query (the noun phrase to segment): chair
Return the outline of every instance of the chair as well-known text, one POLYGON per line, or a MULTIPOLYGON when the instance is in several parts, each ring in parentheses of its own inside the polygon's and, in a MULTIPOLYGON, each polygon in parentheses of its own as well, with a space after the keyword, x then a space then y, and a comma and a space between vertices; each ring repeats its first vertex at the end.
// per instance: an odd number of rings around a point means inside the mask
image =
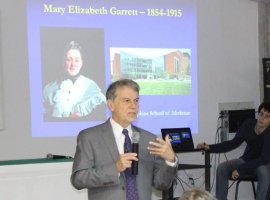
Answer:
POLYGON ((269 185, 266 199, 270 199, 270 183, 269 185))
POLYGON ((235 182, 234 183, 236 182, 235 195, 235 200, 239 199, 238 198, 238 194, 239 184, 242 182, 251 182, 253 190, 254 198, 255 199, 256 199, 256 195, 255 182, 257 182, 257 177, 255 176, 243 176, 239 178, 240 179, 235 180, 231 178, 228 179, 235 182))

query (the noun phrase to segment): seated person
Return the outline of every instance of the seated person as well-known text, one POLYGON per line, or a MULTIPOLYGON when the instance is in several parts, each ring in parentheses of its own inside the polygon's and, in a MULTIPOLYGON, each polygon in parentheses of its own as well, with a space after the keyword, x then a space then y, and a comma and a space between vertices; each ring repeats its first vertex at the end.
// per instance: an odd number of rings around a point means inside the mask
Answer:
POLYGON ((98 85, 92 80, 82 75, 80 72, 83 65, 83 60, 80 46, 76 41, 71 41, 66 47, 64 57, 64 74, 59 80, 53 81, 45 86, 43 91, 45 111, 45 118, 76 118, 86 116, 91 114, 93 110, 100 105, 104 105, 103 113, 105 118, 106 100, 104 95, 101 91, 98 85))
POLYGON ((247 145, 243 154, 240 158, 226 161, 219 164, 216 174, 216 197, 220 200, 226 200, 228 192, 228 180, 230 176, 235 180, 242 176, 247 175, 254 175, 258 177, 257 193, 256 200, 265 200, 267 193, 268 186, 270 182, 270 156, 268 155, 270 151, 270 102, 263 102, 258 109, 258 119, 251 119, 244 122, 241 126, 232 140, 221 142, 223 143, 209 145, 205 143, 198 144, 197 148, 201 149, 208 150, 213 153, 222 153, 230 151, 240 146, 245 141, 247 145))

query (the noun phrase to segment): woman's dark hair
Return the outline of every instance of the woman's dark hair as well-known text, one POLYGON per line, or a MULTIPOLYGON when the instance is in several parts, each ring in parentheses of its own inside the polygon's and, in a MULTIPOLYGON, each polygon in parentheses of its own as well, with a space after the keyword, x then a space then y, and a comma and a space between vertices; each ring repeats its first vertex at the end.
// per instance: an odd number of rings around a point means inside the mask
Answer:
POLYGON ((74 49, 79 51, 81 55, 82 60, 83 59, 82 50, 82 48, 78 42, 74 41, 71 41, 67 44, 66 45, 64 49, 64 53, 63 60, 64 62, 66 58, 66 54, 69 50, 74 49))

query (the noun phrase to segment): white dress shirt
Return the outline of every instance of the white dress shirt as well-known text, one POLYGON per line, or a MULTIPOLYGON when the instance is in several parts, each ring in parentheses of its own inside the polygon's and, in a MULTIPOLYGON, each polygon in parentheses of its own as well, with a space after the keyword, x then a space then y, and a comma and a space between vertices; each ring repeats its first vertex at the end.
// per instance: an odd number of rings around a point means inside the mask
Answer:
MULTIPOLYGON (((113 131, 116 142, 118 148, 119 154, 123 154, 124 153, 124 149, 125 135, 121 132, 123 131, 123 127, 122 127, 116 122, 111 118, 110 117, 110 122, 112 126, 113 131)), ((129 137, 132 138, 132 132, 133 134, 131 127, 131 125, 130 125, 124 129, 127 129, 128 131, 129 137)))
MULTIPOLYGON (((120 154, 124 154, 124 147, 125 137, 123 133, 122 134, 123 129, 120 125, 111 118, 110 119, 110 123, 111 123, 114 135, 117 145, 119 153, 120 154)), ((165 161, 167 165, 174 167, 177 165, 178 159, 179 158, 175 157, 175 162, 173 162, 165 161)), ((132 132, 131 125, 129 125, 129 126, 124 129, 127 129, 128 131, 129 137, 132 138, 133 130, 132 132)))

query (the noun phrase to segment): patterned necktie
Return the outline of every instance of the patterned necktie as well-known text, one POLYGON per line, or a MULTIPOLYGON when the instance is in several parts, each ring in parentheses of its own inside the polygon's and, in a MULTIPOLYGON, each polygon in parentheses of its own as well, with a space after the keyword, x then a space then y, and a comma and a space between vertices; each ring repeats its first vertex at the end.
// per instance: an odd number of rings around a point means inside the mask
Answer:
MULTIPOLYGON (((136 181, 136 176, 131 174, 131 168, 127 168, 125 171, 126 184, 127 192, 126 191, 127 200, 137 200, 139 199, 138 196, 136 181)), ((123 129, 122 133, 125 135, 124 149, 125 153, 128 152, 132 152, 132 145, 131 140, 128 134, 128 130, 127 129, 123 129)))

